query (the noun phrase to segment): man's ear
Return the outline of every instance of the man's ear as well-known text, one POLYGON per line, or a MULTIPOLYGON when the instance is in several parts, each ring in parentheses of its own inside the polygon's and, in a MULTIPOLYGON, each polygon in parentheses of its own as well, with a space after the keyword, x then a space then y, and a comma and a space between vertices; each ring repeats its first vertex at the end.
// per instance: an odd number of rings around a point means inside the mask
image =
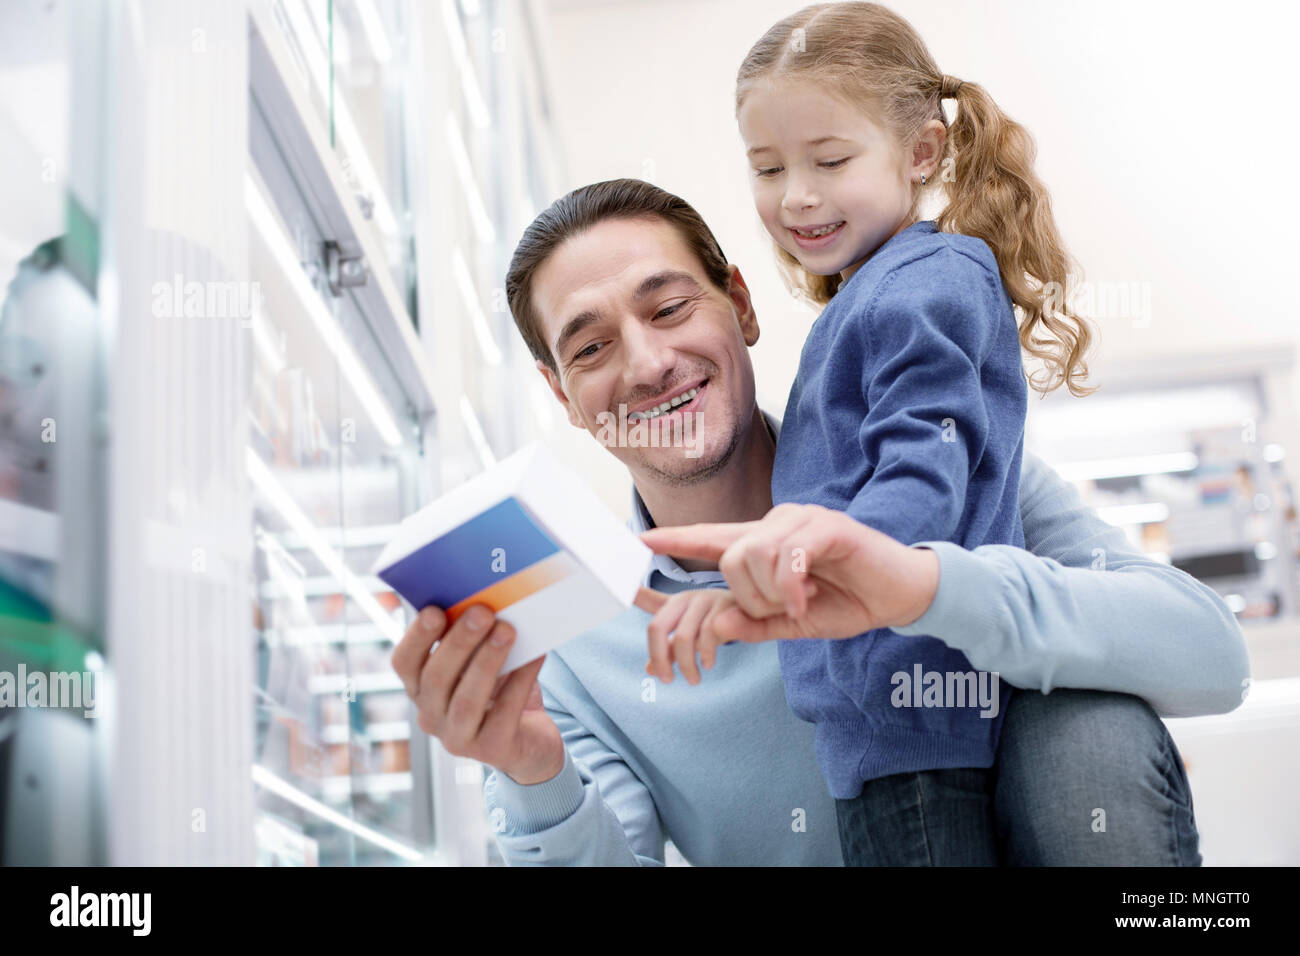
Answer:
POLYGON ((535 364, 538 370, 546 380, 548 386, 557 399, 564 408, 571 425, 586 430, 574 407, 565 394, 556 374, 544 361, 537 360, 535 364))
POLYGON ((747 346, 753 346, 758 340, 760 331, 750 293, 737 265, 728 264, 728 295, 736 311, 737 319, 747 346))

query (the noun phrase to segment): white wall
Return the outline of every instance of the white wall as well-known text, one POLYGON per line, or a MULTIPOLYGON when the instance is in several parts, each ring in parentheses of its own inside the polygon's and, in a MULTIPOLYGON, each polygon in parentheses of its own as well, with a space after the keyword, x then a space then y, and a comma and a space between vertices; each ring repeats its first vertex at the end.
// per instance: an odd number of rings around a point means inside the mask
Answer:
MULTIPOLYGON (((960 0, 896 0, 891 7, 914 23, 944 72, 985 85, 1004 110, 1031 130, 1039 146, 1038 171, 1049 187, 1062 233, 1090 281, 1150 283, 1151 322, 1102 317, 1093 380, 1102 383, 1108 360, 1143 358, 1158 362, 1174 354, 1300 343, 1300 320, 1287 283, 1295 269, 1297 188, 1292 171, 1298 135, 1289 108, 1292 51, 1298 18, 1292 5, 1249 0, 1230 5, 1117 0, 1045 4, 1028 0, 971 3, 960 0)), ((753 352, 761 405, 781 413, 811 316, 795 307, 778 278, 768 240, 753 212, 732 101, 735 70, 750 46, 770 24, 805 5, 787 0, 549 0, 549 59, 555 115, 568 160, 566 189, 601 179, 635 175, 680 194, 699 209, 748 280, 764 328, 753 352)), ((627 474, 612 457, 582 433, 561 422, 554 437, 621 515, 627 510, 627 474)))

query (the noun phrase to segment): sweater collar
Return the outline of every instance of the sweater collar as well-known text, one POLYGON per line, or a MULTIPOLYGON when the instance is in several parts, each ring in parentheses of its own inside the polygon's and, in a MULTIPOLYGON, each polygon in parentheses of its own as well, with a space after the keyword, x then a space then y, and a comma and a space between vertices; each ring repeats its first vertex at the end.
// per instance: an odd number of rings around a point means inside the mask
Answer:
MULTIPOLYGON (((644 586, 653 588, 654 575, 659 574, 671 580, 697 587, 709 586, 725 580, 720 571, 686 571, 671 556, 655 554, 648 572, 643 580, 644 586)), ((627 525, 634 534, 638 534, 655 526, 634 484, 632 490, 632 515, 627 525)), ((761 411, 774 441, 778 441, 782 422, 767 411, 761 411)))

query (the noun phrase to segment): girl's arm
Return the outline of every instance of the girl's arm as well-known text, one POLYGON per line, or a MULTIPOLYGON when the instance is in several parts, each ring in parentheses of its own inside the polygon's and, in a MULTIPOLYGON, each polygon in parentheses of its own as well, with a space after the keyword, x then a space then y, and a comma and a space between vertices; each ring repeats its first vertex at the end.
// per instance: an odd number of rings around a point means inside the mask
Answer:
MULTIPOLYGON (((1121 530, 1102 521, 1073 488, 1038 459, 1026 453, 1020 483, 1021 513, 1027 548, 990 544, 970 550, 941 539, 906 545, 842 513, 811 505, 780 505, 760 521, 653 529, 641 537, 657 553, 720 562, 739 607, 715 620, 719 640, 760 641, 806 637, 843 638, 884 626, 904 636, 932 636, 963 652, 978 669, 998 672, 1012 685, 1044 691, 1065 687, 1128 693, 1145 698, 1161 716, 1179 717, 1228 712, 1241 704, 1250 674, 1242 628, 1215 592, 1186 573, 1150 559, 1132 547, 1121 530), (821 586, 817 596, 802 603, 798 597, 806 574, 821 586), (791 572, 794 550, 801 552, 804 574, 791 572)), ((666 596, 639 595, 636 604, 654 615, 662 612, 666 596)))
POLYGON ((965 653, 975 667, 998 672, 1012 685, 1048 691, 1060 686, 1128 693, 1145 698, 1161 716, 1181 717, 1230 712, 1242 702, 1250 671, 1244 636, 1233 614, 1213 590, 1182 571, 1146 557, 1131 545, 1122 530, 1106 523, 1084 504, 1077 490, 1027 451, 1019 490, 1026 549, 991 544, 969 551, 945 541, 919 542, 913 546, 933 549, 940 559, 940 583, 930 608, 909 626, 892 628, 902 635, 933 635, 965 653))
MULTIPOLYGON (((870 462, 870 471, 842 510, 859 521, 908 545, 925 540, 943 540, 975 545, 989 541, 1016 544, 1017 519, 1014 490, 1027 398, 1015 321, 995 272, 965 253, 945 247, 895 269, 875 288, 850 286, 840 294, 859 296, 848 303, 853 317, 848 323, 863 357, 857 385, 865 414, 857 427, 856 446, 845 453, 849 462, 870 462), (980 497, 977 513, 968 509, 971 494, 980 497)), ((856 343, 845 335, 844 350, 856 343)), ((844 476, 857 481, 856 470, 844 476)))

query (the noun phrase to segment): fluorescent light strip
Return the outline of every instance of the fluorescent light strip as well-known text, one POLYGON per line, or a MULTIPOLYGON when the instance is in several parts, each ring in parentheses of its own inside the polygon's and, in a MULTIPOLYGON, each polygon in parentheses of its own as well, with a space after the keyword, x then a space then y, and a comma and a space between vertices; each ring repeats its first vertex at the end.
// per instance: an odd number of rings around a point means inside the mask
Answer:
POLYGON ((462 420, 485 468, 492 468, 496 463, 496 458, 492 452, 477 416, 468 397, 462 394, 460 401, 460 408, 462 420))
POLYGON ((1199 465, 1198 457, 1190 451, 1164 454, 1075 462, 1058 465, 1054 468, 1062 478, 1069 481, 1077 481, 1192 471, 1199 465))
POLYGON ((285 520, 363 611, 389 639, 395 642, 402 637, 403 629, 384 609, 333 549, 326 542, 316 527, 253 449, 245 448, 246 470, 255 487, 285 520))
POLYGON ((326 821, 343 829, 387 851, 410 861, 419 862, 424 860, 424 855, 414 848, 395 840, 359 823, 313 798, 260 765, 253 765, 252 776, 254 783, 326 821))
POLYGON ((285 363, 279 352, 279 347, 272 341, 265 316, 259 307, 253 311, 252 322, 252 327, 254 342, 266 361, 273 375, 277 374, 284 368, 285 363))
POLYGON ((1170 512, 1168 506, 1162 503, 1148 503, 1150 504, 1122 505, 1096 508, 1097 514, 1102 520, 1114 525, 1135 525, 1161 522, 1168 519, 1170 512))
POLYGON ((307 680, 308 692, 314 694, 328 694, 351 690, 358 692, 378 692, 403 689, 403 683, 394 670, 390 668, 385 671, 366 674, 357 674, 351 677, 341 673, 318 673, 310 675, 307 680))
MULTIPOLYGON (((390 236, 396 236, 398 232, 396 220, 384 190, 362 142, 344 99, 340 96, 334 99, 335 127, 343 142, 344 149, 363 184, 369 188, 378 225, 390 236)), ((319 45, 307 13, 301 1, 283 5, 292 22, 292 27, 307 61, 308 69, 325 101, 330 102, 328 62, 323 48, 319 45)))
POLYGON ((317 291, 307 278, 288 237, 278 223, 267 201, 251 177, 245 173, 245 201, 250 218, 269 248, 281 271, 293 289, 324 341, 339 363, 340 369, 383 438, 389 445, 398 446, 402 444, 402 436, 382 397, 355 353, 342 334, 337 322, 326 308, 317 291))
MULTIPOLYGON (((305 619, 310 619, 311 615, 301 577, 293 577, 288 569, 268 554, 267 573, 270 580, 276 584, 274 597, 287 601, 293 608, 297 615, 301 615, 305 619)), ((261 593, 265 594, 267 589, 264 588, 261 593)))
POLYGON ((453 248, 453 272, 466 308, 471 317, 471 322, 477 341, 486 361, 491 365, 500 365, 503 359, 502 354, 496 343, 488 324, 487 318, 479 302, 477 292, 463 256, 458 248, 453 248))
POLYGON ((382 20, 372 0, 355 0, 355 6, 372 53, 378 62, 385 63, 392 58, 392 50, 382 20))
POLYGON ((302 620, 312 620, 304 585, 306 574, 301 565, 294 561, 281 549, 278 553, 266 547, 263 538, 257 540, 266 552, 266 568, 268 577, 276 586, 277 596, 281 596, 290 603, 302 620))
POLYGON ((267 629, 264 634, 277 637, 285 646, 300 647, 341 644, 352 645, 372 645, 388 639, 375 628, 357 623, 346 625, 335 624, 325 625, 301 625, 267 629))
POLYGON ((307 571, 281 544, 274 535, 270 534, 262 525, 254 523, 254 539, 256 545, 288 566, 302 579, 306 578, 307 571))
POLYGON ((487 105, 483 97, 466 43, 454 0, 442 0, 442 12, 447 39, 455 62, 461 74, 461 87, 465 97, 471 120, 478 129, 487 128, 490 124, 490 117, 487 105))
POLYGON ((484 242, 492 242, 495 238, 495 231, 475 179, 471 163, 455 112, 448 111, 446 123, 447 135, 453 161, 469 206, 469 210, 479 239, 484 242))
MULTIPOLYGON (((375 525, 357 525, 346 528, 335 526, 317 526, 322 538, 332 545, 345 545, 349 547, 384 546, 392 539, 398 528, 399 524, 377 524, 375 525)), ((275 534, 276 542, 288 550, 299 549, 306 546, 290 533, 275 534)))

